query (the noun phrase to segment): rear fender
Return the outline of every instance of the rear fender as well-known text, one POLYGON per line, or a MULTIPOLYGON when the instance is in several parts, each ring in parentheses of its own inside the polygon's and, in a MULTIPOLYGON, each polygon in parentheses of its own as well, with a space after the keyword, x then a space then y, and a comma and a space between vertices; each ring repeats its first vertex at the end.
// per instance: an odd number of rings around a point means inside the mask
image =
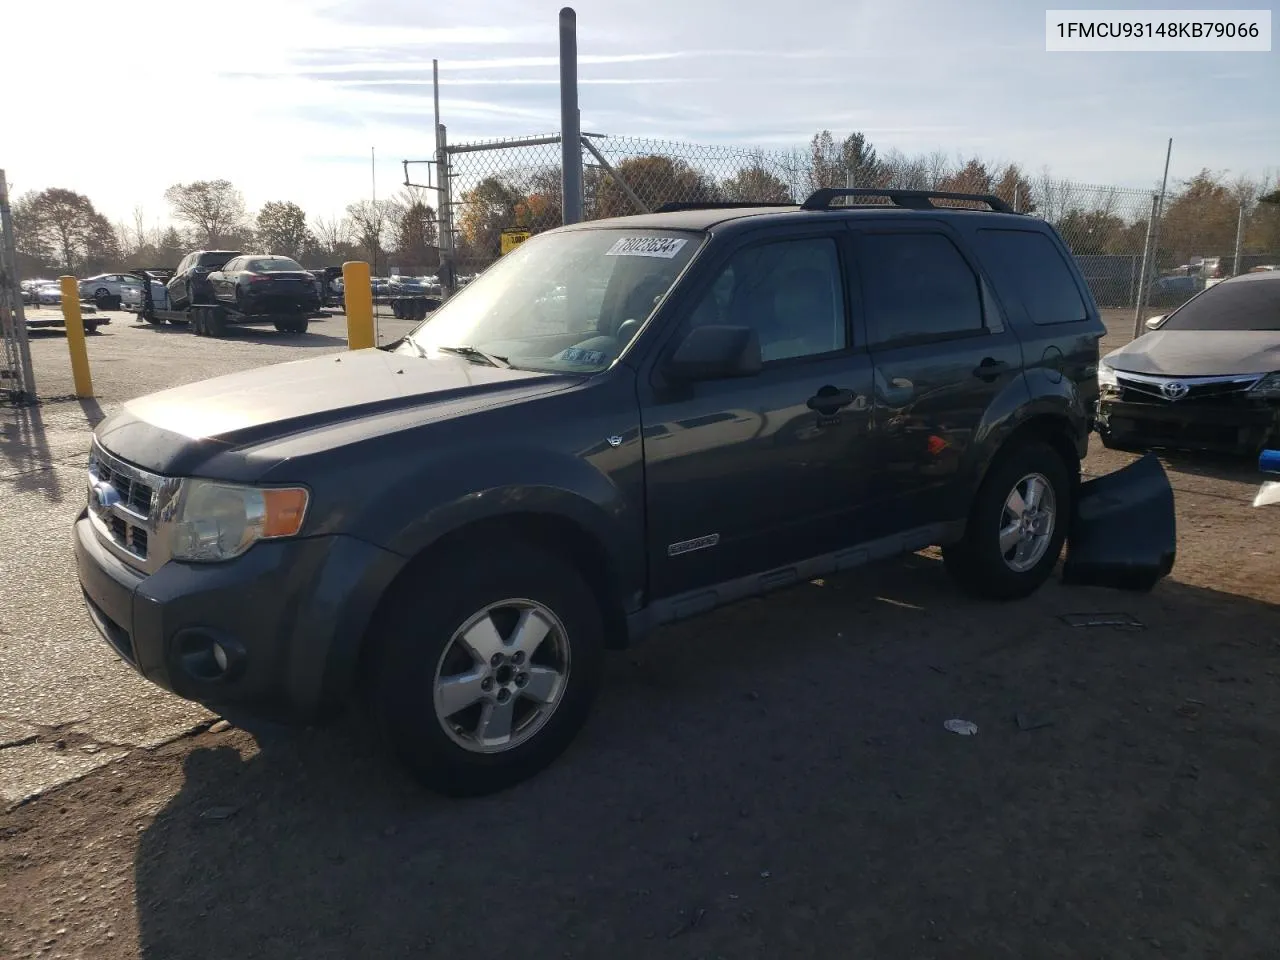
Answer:
POLYGON ((1074 501, 1062 577, 1065 584, 1096 586, 1143 592, 1148 591, 1172 571, 1176 556, 1176 520, 1173 490, 1158 457, 1149 453, 1127 467, 1081 484, 1074 501))

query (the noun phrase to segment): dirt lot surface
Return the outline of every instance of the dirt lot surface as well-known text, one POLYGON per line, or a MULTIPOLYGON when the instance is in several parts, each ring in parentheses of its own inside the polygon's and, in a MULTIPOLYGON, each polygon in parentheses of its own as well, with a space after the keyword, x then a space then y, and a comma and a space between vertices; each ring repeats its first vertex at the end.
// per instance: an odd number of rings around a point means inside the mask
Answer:
MULTIPOLYGON (((0 956, 129 958, 526 957, 1225 958, 1276 957, 1280 936, 1280 586, 1276 574, 1280 514, 1252 510, 1253 464, 1178 457, 1164 461, 1177 491, 1179 555, 1175 574, 1147 596, 1050 585, 1029 601, 998 606, 962 598, 929 552, 800 587, 667 629, 639 649, 612 657, 596 714, 573 748, 547 772, 507 794, 450 802, 422 793, 376 753, 354 719, 324 730, 216 729, 127 755, 0 816, 0 956), (1132 617, 1134 625, 1071 626, 1071 614, 1132 617), (977 736, 958 736, 942 726, 953 717, 977 724, 977 736)), ((1085 470, 1107 474, 1131 459, 1095 446, 1085 470)))

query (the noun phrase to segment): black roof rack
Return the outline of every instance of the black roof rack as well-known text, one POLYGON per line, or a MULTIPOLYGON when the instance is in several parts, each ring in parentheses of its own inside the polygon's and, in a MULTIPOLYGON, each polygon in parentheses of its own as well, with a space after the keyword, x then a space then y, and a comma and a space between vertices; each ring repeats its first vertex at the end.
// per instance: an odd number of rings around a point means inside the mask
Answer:
POLYGON ((667 213, 693 210, 758 208, 765 207, 793 208, 797 206, 795 202, 781 203, 749 202, 724 202, 674 201, 663 204, 653 212, 658 213, 667 213))
POLYGON ((801 206, 803 210, 831 210, 833 200, 844 197, 885 197, 895 206, 918 210, 938 209, 931 201, 937 199, 986 203, 993 211, 1005 213, 1015 212, 1006 202, 993 195, 935 191, 862 188, 823 188, 812 193, 801 206))

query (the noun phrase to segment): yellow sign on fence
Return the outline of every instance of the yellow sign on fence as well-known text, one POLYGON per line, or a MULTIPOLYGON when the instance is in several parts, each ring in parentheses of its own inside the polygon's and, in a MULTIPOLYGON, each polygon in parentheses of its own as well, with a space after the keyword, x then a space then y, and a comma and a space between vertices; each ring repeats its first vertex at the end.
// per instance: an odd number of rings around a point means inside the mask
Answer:
POLYGON ((500 251, 502 255, 505 255, 528 239, 531 235, 529 231, 509 230, 504 230, 501 235, 500 240, 500 251))

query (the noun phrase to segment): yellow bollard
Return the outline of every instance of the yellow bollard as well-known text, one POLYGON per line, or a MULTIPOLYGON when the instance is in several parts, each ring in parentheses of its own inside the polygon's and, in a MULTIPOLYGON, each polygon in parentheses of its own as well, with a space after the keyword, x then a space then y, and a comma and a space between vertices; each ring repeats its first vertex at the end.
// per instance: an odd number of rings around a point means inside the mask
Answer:
POLYGON ((343 263, 344 302, 347 321, 349 349, 355 350, 375 347, 374 309, 369 264, 360 260, 343 263))
POLYGON ((77 279, 72 276, 63 276, 59 278, 61 294, 61 307, 64 318, 76 397, 82 399, 93 398, 93 393, 83 320, 80 308, 80 297, 77 279))

